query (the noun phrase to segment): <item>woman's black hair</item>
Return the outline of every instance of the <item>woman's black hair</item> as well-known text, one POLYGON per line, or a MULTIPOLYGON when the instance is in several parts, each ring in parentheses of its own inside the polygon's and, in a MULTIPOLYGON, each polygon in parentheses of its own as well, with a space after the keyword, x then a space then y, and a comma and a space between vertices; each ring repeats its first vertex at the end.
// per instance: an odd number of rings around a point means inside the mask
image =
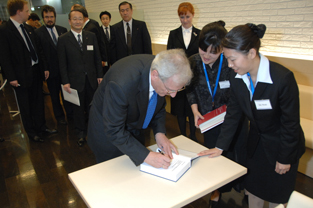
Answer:
POLYGON ((225 22, 221 20, 220 21, 214 22, 208 24, 203 27, 200 33, 199 40, 199 48, 204 51, 208 51, 207 50, 210 45, 212 45, 211 52, 215 52, 216 53, 220 51, 221 49, 221 42, 227 33, 227 31, 225 28, 225 22))
POLYGON ((231 30, 229 32, 225 37, 222 42, 222 46, 225 48, 233 49, 240 52, 244 54, 247 54, 251 48, 253 48, 257 51, 257 55, 258 54, 261 43, 260 39, 264 36, 266 30, 266 26, 263 24, 256 25, 251 23, 248 23, 244 25, 240 25, 235 27, 231 30))

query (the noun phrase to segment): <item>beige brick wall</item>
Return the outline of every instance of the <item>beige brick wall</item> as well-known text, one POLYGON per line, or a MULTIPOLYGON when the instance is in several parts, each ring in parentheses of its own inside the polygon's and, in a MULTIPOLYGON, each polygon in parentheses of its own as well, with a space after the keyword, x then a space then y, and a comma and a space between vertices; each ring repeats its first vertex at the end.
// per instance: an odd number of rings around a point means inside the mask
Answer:
MULTIPOLYGON (((302 55, 307 58, 313 60, 313 0, 205 0, 195 0, 190 2, 194 5, 195 9, 194 25, 200 29, 206 24, 213 21, 222 20, 226 21, 226 28, 229 30, 236 25, 243 24, 250 22, 258 24, 262 23, 267 26, 267 31, 263 39, 261 51, 281 54, 302 55)), ((146 21, 153 43, 160 44, 166 44, 168 36, 170 30, 177 28, 180 24, 177 14, 177 6, 184 1, 170 0, 131 0, 134 10, 142 10, 144 14, 144 21, 146 21)), ((86 5, 88 12, 99 12, 105 10, 117 12, 118 4, 123 0, 85 0, 86 5)))

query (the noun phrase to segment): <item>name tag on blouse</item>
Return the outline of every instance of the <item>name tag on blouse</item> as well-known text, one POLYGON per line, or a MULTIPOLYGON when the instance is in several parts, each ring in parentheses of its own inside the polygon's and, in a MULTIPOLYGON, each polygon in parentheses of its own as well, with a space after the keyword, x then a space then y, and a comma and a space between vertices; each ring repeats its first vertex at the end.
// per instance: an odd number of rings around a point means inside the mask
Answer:
POLYGON ((225 89, 230 88, 230 84, 229 80, 224 80, 226 81, 220 81, 219 83, 220 89, 225 89))
POLYGON ((93 51, 94 49, 93 45, 87 45, 87 50, 89 51, 93 51))
POLYGON ((259 110, 268 110, 272 109, 272 107, 269 99, 266 99, 262 100, 255 100, 254 103, 255 101, 256 109, 259 110))

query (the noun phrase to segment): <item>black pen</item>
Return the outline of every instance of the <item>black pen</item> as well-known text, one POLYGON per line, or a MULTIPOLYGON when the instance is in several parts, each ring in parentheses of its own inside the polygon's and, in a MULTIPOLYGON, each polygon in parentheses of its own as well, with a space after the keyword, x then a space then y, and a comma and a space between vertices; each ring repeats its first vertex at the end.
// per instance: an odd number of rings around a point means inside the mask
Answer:
POLYGON ((158 148, 158 152, 162 154, 163 155, 165 154, 159 149, 158 148))

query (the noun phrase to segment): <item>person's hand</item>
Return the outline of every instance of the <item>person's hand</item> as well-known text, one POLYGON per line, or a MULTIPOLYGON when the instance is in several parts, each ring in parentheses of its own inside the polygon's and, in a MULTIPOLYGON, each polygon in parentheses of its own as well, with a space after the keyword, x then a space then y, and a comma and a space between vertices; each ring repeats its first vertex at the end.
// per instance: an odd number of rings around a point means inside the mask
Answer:
POLYGON ((281 175, 282 175, 289 171, 291 166, 290 164, 282 164, 276 161, 276 163, 275 172, 276 172, 281 175))
POLYGON ((70 85, 71 84, 65 84, 64 86, 63 84, 63 89, 67 92, 71 94, 70 85))
POLYGON ((193 112, 194 116, 194 123, 197 128, 199 128, 198 121, 200 119, 204 119, 204 118, 198 110, 197 112, 193 112))
POLYGON ((106 62, 102 61, 102 67, 105 67, 106 66, 106 62))
POLYGON ((171 160, 167 155, 163 155, 160 153, 154 152, 150 152, 144 161, 145 162, 150 165, 156 168, 162 168, 166 169, 170 166, 171 160))
POLYGON ((13 80, 15 81, 11 81, 10 84, 11 86, 15 87, 19 87, 20 86, 17 80, 13 80))
POLYGON ((99 84, 102 82, 103 78, 97 78, 98 85, 99 84))
POLYGON ((208 155, 210 159, 211 158, 216 157, 221 155, 223 151, 219 149, 215 148, 213 148, 211 149, 202 151, 199 153, 198 154, 199 156, 203 156, 208 155))
POLYGON ((172 153, 172 149, 177 155, 179 154, 176 148, 163 133, 157 133, 155 136, 156 142, 158 146, 165 154, 167 156, 172 159, 173 159, 172 153))
POLYGON ((49 71, 44 71, 45 80, 47 80, 49 77, 49 71))
POLYGON ((192 104, 191 107, 194 117, 194 123, 195 127, 199 128, 198 124, 198 120, 200 119, 204 119, 204 118, 201 114, 198 109, 198 104, 192 104))

